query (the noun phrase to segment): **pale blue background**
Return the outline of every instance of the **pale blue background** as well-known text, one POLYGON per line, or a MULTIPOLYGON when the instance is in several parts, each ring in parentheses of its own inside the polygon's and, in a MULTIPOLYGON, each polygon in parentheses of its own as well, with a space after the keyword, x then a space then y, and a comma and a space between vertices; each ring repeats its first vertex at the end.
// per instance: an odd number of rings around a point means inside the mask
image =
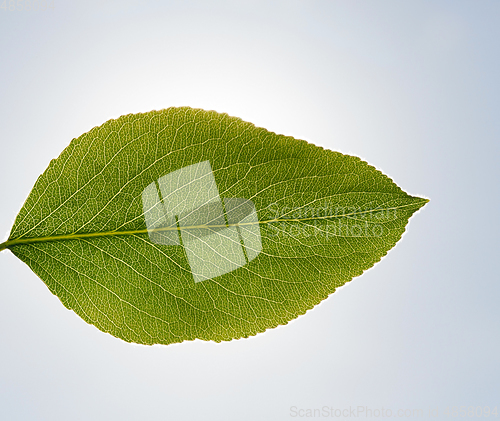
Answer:
POLYGON ((397 409, 439 408, 441 420, 446 406, 500 406, 499 208, 500 62, 500 1, 160 1, 55 1, 55 9, 36 12, 0 10, 0 195, 0 234, 4 239, 36 179, 72 139, 107 120, 124 114, 184 105, 226 112, 276 132, 294 136, 337 151, 360 156, 393 178, 406 192, 431 198, 431 202, 413 218, 403 239, 381 263, 290 324, 249 339, 220 344, 197 341, 167 347, 130 345, 103 333, 68 311, 34 274, 8 251, 0 253, 0 419, 18 420, 292 420, 290 407, 307 408, 362 406, 397 409))

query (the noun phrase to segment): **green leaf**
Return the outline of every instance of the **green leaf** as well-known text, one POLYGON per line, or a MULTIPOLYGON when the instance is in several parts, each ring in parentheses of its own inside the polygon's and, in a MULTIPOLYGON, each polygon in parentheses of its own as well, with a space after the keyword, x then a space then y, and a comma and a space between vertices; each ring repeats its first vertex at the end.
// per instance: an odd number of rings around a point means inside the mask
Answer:
POLYGON ((408 195, 382 173, 358 158, 323 149, 301 140, 276 134, 225 114, 187 108, 170 108, 165 110, 124 116, 107 122, 74 140, 39 178, 16 219, 8 240, 0 246, 0 250, 8 248, 37 274, 64 305, 98 328, 126 341, 144 344, 167 344, 196 339, 219 341, 250 336, 288 322, 304 313, 333 293, 336 289, 378 262, 399 240, 411 215, 429 200, 408 195))

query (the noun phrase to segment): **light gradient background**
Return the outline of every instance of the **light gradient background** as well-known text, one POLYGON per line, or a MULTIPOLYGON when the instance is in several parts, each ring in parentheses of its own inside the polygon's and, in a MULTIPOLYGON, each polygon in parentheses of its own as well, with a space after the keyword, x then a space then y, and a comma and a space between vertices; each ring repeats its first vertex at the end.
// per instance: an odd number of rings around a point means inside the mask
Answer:
POLYGON ((431 202, 412 218, 402 241, 377 265, 294 322, 251 338, 219 344, 197 341, 170 346, 134 346, 103 333, 63 307, 29 268, 6 250, 0 254, 0 416, 1 420, 292 420, 290 407, 305 408, 364 406, 371 408, 420 409, 439 408, 441 420, 446 406, 500 406, 499 206, 500 84, 500 2, 496 1, 95 1, 55 1, 54 11, 0 11, 0 234, 6 238, 15 217, 39 175, 73 138, 119 115, 185 105, 225 112, 281 134, 291 135, 337 151, 362 157, 395 180, 406 192, 431 198, 431 202))

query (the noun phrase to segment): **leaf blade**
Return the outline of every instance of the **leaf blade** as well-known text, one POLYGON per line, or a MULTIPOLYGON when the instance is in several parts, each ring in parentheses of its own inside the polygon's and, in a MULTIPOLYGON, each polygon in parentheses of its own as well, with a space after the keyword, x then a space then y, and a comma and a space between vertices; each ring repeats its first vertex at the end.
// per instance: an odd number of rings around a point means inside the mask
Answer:
POLYGON ((124 340, 147 344, 180 342, 197 338, 218 341, 249 336, 287 322, 313 307, 344 284, 380 260, 400 238, 411 215, 428 201, 409 196, 387 177, 358 158, 326 150, 296 139, 274 134, 233 117, 189 108, 172 108, 156 112, 126 116, 109 121, 74 140, 39 178, 16 220, 7 243, 13 253, 29 265, 66 306, 100 329, 124 340), (151 243, 148 237, 140 194, 151 182, 175 170, 206 160, 210 161, 221 197, 247 198, 255 204, 261 229, 263 249, 257 258, 233 272, 197 283, 192 280, 189 263, 182 248, 151 243), (371 231, 374 225, 387 232, 379 237, 371 231))

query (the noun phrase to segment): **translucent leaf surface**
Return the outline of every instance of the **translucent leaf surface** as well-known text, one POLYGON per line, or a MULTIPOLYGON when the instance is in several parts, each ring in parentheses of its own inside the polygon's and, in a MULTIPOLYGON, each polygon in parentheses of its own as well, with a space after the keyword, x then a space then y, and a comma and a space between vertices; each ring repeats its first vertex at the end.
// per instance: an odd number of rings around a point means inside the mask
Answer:
POLYGON ((39 178, 16 219, 9 238, 0 248, 8 248, 37 274, 64 305, 98 328, 124 340, 144 344, 167 344, 196 339, 220 341, 249 336, 288 322, 312 308, 341 286, 379 261, 399 240, 411 215, 428 201, 406 194, 389 178, 358 158, 322 149, 304 141, 276 134, 225 114, 187 108, 171 108, 166 110, 125 116, 109 121, 74 140, 39 178))

